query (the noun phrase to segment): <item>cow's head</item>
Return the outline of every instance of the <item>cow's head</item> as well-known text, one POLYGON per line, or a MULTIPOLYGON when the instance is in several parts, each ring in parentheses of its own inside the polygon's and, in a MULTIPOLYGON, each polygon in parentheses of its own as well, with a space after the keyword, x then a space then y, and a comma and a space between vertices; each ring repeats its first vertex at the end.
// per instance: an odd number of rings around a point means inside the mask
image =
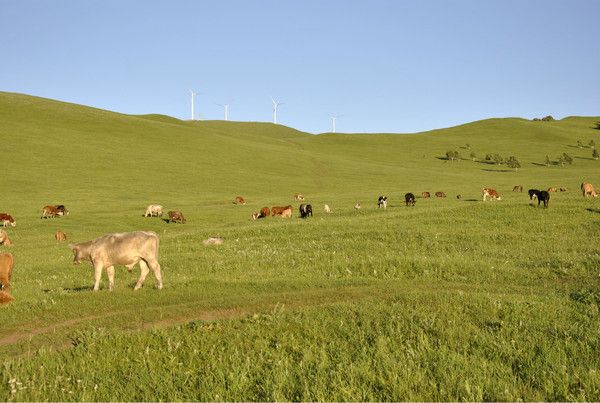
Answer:
POLYGON ((74 257, 73 264, 76 265, 80 265, 82 261, 83 260, 88 258, 90 256, 86 256, 86 255, 83 251, 81 246, 77 244, 68 244, 69 248, 74 252, 74 257))

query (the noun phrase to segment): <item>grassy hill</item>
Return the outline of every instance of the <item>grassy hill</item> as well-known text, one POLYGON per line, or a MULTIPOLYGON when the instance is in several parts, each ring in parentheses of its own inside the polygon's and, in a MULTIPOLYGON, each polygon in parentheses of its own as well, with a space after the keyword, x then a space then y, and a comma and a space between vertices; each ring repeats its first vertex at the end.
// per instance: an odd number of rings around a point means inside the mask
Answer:
POLYGON ((16 258, 13 286, 14 303, 0 307, 0 354, 6 357, 0 370, 0 400, 488 400, 600 400, 599 281, 600 199, 582 199, 578 186, 584 179, 600 187, 600 161, 592 160, 590 148, 577 148, 577 141, 600 143, 599 117, 573 117, 551 122, 536 122, 515 118, 486 120, 419 134, 307 134, 278 124, 216 121, 182 121, 162 115, 133 116, 18 94, 0 93, 0 134, 6 149, 0 161, 2 190, 0 211, 14 215, 18 226, 6 229, 16 246, 0 246, 0 252, 10 251, 16 258), (73 268, 71 250, 52 239, 57 228, 66 232, 70 242, 86 241, 112 231, 154 230, 161 236, 160 256, 165 286, 159 293, 149 275, 142 291, 131 291, 139 273, 117 268, 116 291, 92 293, 93 274, 89 264, 73 268), (526 188, 568 187, 568 193, 552 193, 549 210, 532 207, 526 194, 510 192, 516 184, 526 188), (182 226, 141 216, 150 202, 183 212, 189 222, 182 226), (294 218, 252 221, 249 216, 263 206, 294 205, 294 218), (515 155, 523 166, 517 172, 482 160, 485 154, 515 155), (448 199, 417 200, 415 208, 403 207, 403 194, 445 191, 448 199), (68 206, 72 214, 58 219, 40 219, 40 208, 49 203, 68 206), (303 193, 314 207, 315 217, 299 220, 293 193, 303 193), (481 187, 494 186, 504 198, 501 202, 481 203, 481 187), (574 156, 574 165, 545 167, 545 155, 555 161, 563 152, 574 156), (200 241, 215 234, 225 238, 224 246, 209 248, 200 241), (375 207, 380 193, 391 197, 387 212, 375 207), (459 150, 464 159, 450 163, 443 158, 448 150, 459 150), (231 201, 242 194, 249 204, 237 207, 231 201), (322 212, 325 202, 334 209, 330 216, 322 212), (364 209, 353 211, 358 200, 364 209))

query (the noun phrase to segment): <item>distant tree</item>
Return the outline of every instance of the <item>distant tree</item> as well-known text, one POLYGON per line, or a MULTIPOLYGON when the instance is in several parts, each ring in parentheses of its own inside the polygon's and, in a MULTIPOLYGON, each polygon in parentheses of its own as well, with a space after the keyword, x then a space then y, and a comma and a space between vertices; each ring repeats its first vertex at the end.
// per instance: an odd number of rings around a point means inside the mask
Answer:
POLYGON ((599 154, 597 149, 594 149, 592 153, 592 158, 595 158, 593 159, 598 160, 600 156, 600 154, 599 154))
POLYGON ((467 150, 470 150, 471 147, 469 143, 468 142, 465 146, 467 150))
POLYGON ((600 121, 598 122, 596 122, 596 126, 594 127, 596 130, 600 130, 600 121))
POLYGON ((471 152, 470 155, 470 157, 472 161, 475 161, 476 158, 476 154, 473 152, 471 152))
POLYGON ((518 171, 518 168, 522 167, 518 160, 513 156, 511 156, 507 159, 506 164, 507 166, 511 168, 515 169, 515 171, 518 171))
POLYGON ((548 115, 541 119, 543 121, 554 121, 555 119, 550 115, 548 115))
POLYGON ((486 154, 485 159, 487 161, 491 161, 492 159, 492 155, 490 154, 486 154))
POLYGON ((551 161, 548 155, 546 155, 545 159, 545 163, 546 167, 549 167, 551 165, 551 161))
POLYGON ((591 148, 595 149, 596 144, 594 140, 592 140, 594 139, 590 140, 588 144, 591 148))
POLYGON ((578 148, 583 148, 583 143, 582 145, 581 140, 577 140, 577 144, 578 148))
POLYGON ((563 153, 563 157, 564 161, 570 165, 572 165, 573 161, 573 158, 569 155, 565 153, 563 153))
POLYGON ((533 121, 540 121, 542 120, 538 118, 534 118, 533 121))
POLYGON ((558 157, 558 164, 562 167, 564 167, 565 163, 565 161, 562 155, 558 157))
POLYGON ((498 153, 494 154, 492 158, 493 158, 495 164, 499 165, 503 162, 503 158, 498 154, 496 154, 498 153))
POLYGON ((460 155, 458 151, 454 150, 450 150, 446 152, 446 159, 450 161, 454 161, 459 159, 460 157, 460 155))

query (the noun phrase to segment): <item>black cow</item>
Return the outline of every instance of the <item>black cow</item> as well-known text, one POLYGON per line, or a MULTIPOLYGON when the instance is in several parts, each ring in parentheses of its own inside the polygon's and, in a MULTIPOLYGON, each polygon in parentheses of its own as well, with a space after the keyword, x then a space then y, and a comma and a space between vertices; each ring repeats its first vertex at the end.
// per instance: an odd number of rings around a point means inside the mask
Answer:
POLYGON ((538 207, 540 206, 540 202, 543 202, 544 208, 548 208, 548 204, 549 202, 550 196, 549 192, 545 191, 540 191, 537 195, 538 203, 538 207))
POLYGON ((301 204, 299 208, 300 217, 303 218, 305 218, 313 215, 312 206, 311 204, 301 204))
POLYGON ((410 206, 408 205, 414 206, 415 204, 415 195, 412 193, 406 193, 405 196, 405 202, 406 206, 410 206))
POLYGON ((385 210, 387 207, 387 203, 388 199, 387 196, 379 196, 377 206, 378 204, 378 208, 382 208, 382 206, 385 210))
POLYGON ((530 199, 531 200, 538 195, 540 191, 537 189, 529 189, 528 192, 530 199))

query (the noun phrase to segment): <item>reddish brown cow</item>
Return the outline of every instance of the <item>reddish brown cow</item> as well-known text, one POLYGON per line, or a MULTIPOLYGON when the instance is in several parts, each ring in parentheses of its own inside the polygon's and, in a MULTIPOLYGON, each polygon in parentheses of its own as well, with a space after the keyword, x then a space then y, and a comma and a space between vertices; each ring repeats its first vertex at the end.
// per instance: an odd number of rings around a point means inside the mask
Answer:
POLYGON ((243 205, 247 204, 246 203, 245 199, 241 196, 237 196, 235 199, 234 204, 243 205))
POLYGON ((428 192, 422 192, 422 198, 430 198, 430 193, 428 192))
POLYGON ((59 210, 57 206, 52 205, 48 205, 43 207, 41 211, 42 213, 41 217, 39 218, 52 218, 56 217, 61 216, 63 215, 63 211, 59 210))
POLYGON ((445 198, 446 196, 447 195, 443 192, 437 192, 436 191, 435 196, 441 198, 445 198))
POLYGON ((7 225, 14 226, 12 227, 16 226, 16 222, 12 216, 6 213, 0 213, 0 222, 2 223, 3 227, 6 227, 7 225))
POLYGON ((289 210, 289 217, 291 217, 292 206, 290 205, 282 207, 283 206, 275 206, 271 208, 271 212, 272 216, 281 215, 279 216, 284 216, 284 212, 286 212, 286 210, 289 210))
POLYGON ((491 188, 483 188, 482 192, 483 196, 483 201, 485 202, 487 197, 488 197, 492 200, 501 200, 501 198, 496 190, 491 188))
POLYGON ((168 214, 168 221, 169 223, 174 222, 179 222, 177 223, 186 224, 186 220, 183 215, 180 211, 169 211, 168 214))
POLYGON ((270 214, 270 210, 268 207, 264 207, 257 213, 253 213, 252 216, 254 220, 268 217, 270 214))
POLYGON ((65 233, 64 232, 59 230, 55 234, 55 239, 57 243, 66 241, 67 237, 65 233))

